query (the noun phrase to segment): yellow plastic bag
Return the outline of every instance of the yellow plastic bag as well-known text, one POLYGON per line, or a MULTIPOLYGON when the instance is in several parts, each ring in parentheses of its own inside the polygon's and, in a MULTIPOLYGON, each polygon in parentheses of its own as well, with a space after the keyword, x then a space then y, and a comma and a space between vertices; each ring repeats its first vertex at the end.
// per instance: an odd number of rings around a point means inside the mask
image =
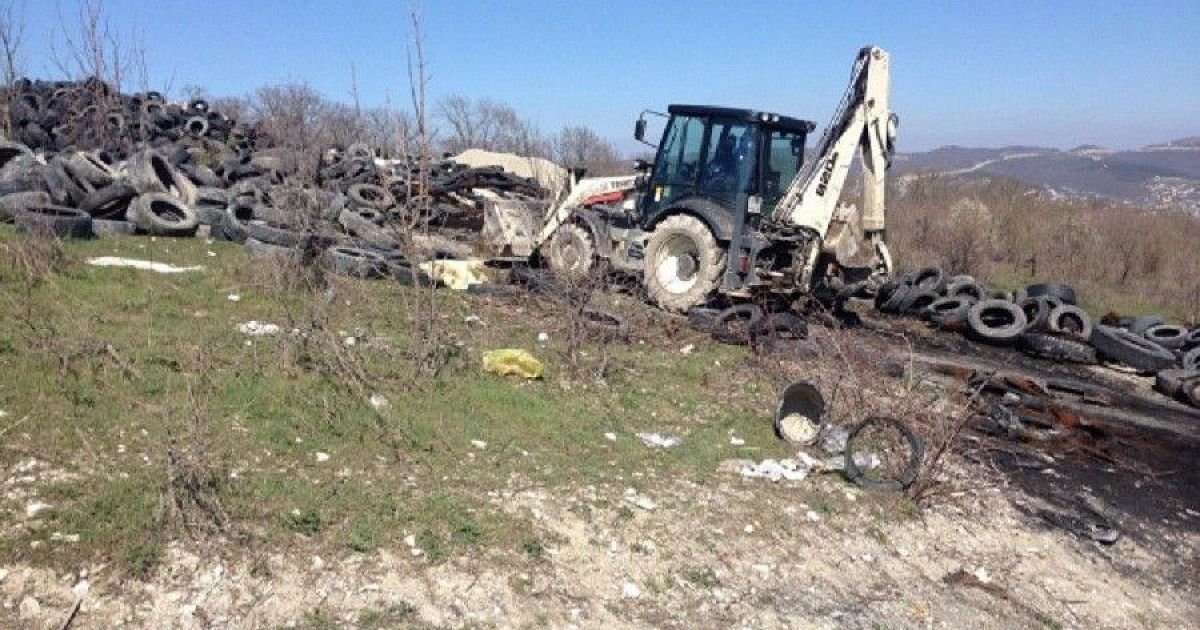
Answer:
POLYGON ((503 376, 510 375, 516 375, 531 379, 541 378, 544 371, 544 365, 530 353, 522 349, 498 349, 485 352, 483 356, 483 370, 503 376))
POLYGON ((483 260, 446 260, 426 261, 418 266, 431 277, 448 287, 455 290, 466 290, 469 285, 489 282, 489 278, 483 260))

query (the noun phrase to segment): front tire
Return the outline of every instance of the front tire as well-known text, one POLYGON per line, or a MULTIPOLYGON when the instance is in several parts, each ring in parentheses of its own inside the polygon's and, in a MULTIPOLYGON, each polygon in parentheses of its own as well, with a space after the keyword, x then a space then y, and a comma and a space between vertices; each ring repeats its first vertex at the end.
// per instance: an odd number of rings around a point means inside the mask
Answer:
POLYGON ((673 215, 661 222, 650 235, 646 250, 643 282, 649 296, 660 308, 681 312, 704 303, 717 288, 725 266, 725 253, 705 224, 691 215, 673 215))
POLYGON ((550 241, 546 254, 546 264, 555 276, 565 279, 577 279, 587 276, 596 266, 596 247, 589 232, 577 224, 564 224, 557 229, 550 241))

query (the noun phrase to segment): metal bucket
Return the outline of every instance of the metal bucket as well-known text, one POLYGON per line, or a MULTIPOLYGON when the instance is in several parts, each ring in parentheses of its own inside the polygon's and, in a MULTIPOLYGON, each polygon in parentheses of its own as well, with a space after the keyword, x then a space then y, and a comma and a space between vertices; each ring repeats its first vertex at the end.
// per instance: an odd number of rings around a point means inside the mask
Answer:
POLYGON ((774 429, 778 437, 793 444, 806 446, 814 444, 818 440, 825 417, 826 406, 822 395, 812 383, 807 381, 797 381, 788 386, 781 395, 774 420, 774 429))

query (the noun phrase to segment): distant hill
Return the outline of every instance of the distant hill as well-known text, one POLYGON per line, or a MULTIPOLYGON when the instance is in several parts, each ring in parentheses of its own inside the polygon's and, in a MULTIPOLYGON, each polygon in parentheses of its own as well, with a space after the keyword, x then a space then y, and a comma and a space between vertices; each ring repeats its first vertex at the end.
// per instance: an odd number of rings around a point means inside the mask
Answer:
POLYGON ((1112 150, 1096 145, 1084 145, 1068 150, 1031 146, 1012 146, 997 148, 974 148, 948 146, 925 152, 898 154, 893 165, 898 174, 933 172, 964 176, 975 174, 1008 177, 1044 188, 1049 194, 1086 197, 1093 196, 1107 197, 1145 206, 1180 204, 1200 215, 1200 135, 1133 150, 1112 150))

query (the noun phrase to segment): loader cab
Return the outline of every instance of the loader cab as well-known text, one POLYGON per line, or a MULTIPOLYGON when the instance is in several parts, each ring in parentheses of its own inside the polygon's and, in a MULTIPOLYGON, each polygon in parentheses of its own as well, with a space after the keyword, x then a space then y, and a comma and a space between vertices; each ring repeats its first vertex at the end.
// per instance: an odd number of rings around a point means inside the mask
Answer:
MULTIPOLYGON (((706 208, 711 213, 716 208, 730 217, 747 213, 769 216, 802 165, 807 134, 815 127, 812 122, 744 109, 703 106, 671 105, 651 173, 638 208, 643 225, 651 225, 665 212, 681 207, 706 208)), ((640 118, 635 127, 635 137, 642 141, 646 130, 645 118, 640 118)), ((743 221, 715 220, 709 223, 739 224, 743 221)), ((728 239, 730 234, 716 234, 719 239, 728 239)))

